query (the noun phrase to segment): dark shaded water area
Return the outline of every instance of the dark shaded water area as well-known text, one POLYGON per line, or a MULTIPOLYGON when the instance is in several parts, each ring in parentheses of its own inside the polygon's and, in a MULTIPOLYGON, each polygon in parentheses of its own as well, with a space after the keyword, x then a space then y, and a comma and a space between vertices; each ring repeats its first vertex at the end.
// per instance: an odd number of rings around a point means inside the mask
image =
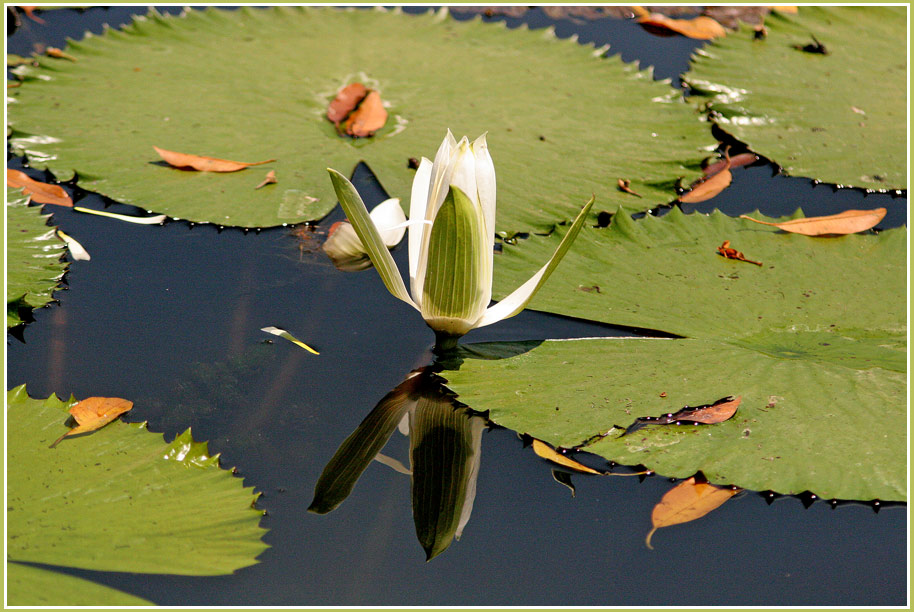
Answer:
MULTIPOLYGON (((374 271, 338 272, 318 247, 329 225, 343 217, 339 209, 312 230, 281 228, 250 232, 170 221, 163 226, 139 226, 47 206, 55 225, 84 244, 93 261, 72 263, 54 305, 34 311, 34 321, 7 339, 7 388, 26 383, 31 396, 120 396, 136 402, 129 420, 148 420, 150 429, 171 438, 188 427, 262 496, 264 539, 271 546, 256 565, 227 576, 201 578, 63 570, 170 605, 904 605, 907 591, 907 507, 839 504, 746 492, 698 521, 658 531, 652 552, 643 545, 653 507, 672 485, 668 478, 574 477, 576 496, 553 480, 550 466, 536 457, 512 431, 494 427, 485 432, 475 505, 462 539, 428 564, 414 532, 409 478, 377 463, 368 467, 350 497, 336 511, 323 516, 306 513, 320 472, 338 447, 380 399, 415 368, 430 363, 433 334, 410 307, 391 297, 374 271), (322 353, 318 357, 259 330, 271 325, 287 329, 322 353)), ((733 171, 734 183, 719 196, 694 208, 782 215, 801 207, 810 215, 884 206, 890 210, 881 228, 905 224, 907 197, 834 188, 776 174, 775 166, 763 162, 733 171)), ((677 79, 698 43, 680 37, 658 38, 622 20, 555 21, 534 10, 524 18, 507 19, 509 25, 554 26, 559 35, 612 46, 626 60, 655 66, 655 77, 677 79)), ((8 41, 9 52, 26 55, 36 42, 58 46, 104 23, 121 24, 143 7, 44 11, 42 26, 27 21, 8 41)), ((470 333, 463 342, 630 335, 635 331, 527 311, 517 317, 470 333)), ((369 208, 387 196, 362 165, 353 177, 369 208)), ((139 211, 69 187, 81 206, 135 215, 139 211)), ((406 461, 407 440, 396 432, 384 453, 406 461)), ((392 252, 402 272, 407 268, 405 243, 392 252)))

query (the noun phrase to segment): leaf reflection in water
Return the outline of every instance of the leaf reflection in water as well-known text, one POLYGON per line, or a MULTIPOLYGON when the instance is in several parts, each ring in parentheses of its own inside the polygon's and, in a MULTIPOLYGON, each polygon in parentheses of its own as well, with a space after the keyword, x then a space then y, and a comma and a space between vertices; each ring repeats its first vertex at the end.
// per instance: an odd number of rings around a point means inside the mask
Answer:
POLYGON ((441 381, 428 367, 412 371, 402 383, 383 398, 350 436, 346 438, 325 467, 315 487, 314 498, 308 510, 321 515, 332 511, 348 497, 361 475, 374 459, 410 475, 414 521, 418 539, 430 560, 448 548, 454 538, 459 539, 472 511, 480 462, 482 433, 486 425, 486 419, 455 401, 455 396, 441 385, 441 381), (380 453, 398 426, 409 436, 410 465, 408 469, 380 453))

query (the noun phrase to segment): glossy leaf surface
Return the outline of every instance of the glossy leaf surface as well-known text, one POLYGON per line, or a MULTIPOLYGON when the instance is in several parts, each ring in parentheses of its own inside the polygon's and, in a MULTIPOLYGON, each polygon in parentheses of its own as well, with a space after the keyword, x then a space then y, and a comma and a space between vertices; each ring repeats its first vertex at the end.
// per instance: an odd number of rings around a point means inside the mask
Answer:
POLYGON ((498 229, 512 231, 547 230, 556 222, 572 219, 592 192, 605 210, 614 210, 623 197, 605 171, 632 179, 631 187, 649 201, 668 202, 675 198, 674 182, 681 175, 689 182, 697 177, 703 147, 714 143, 706 128, 676 91, 616 57, 598 58, 604 51, 557 38, 549 31, 509 30, 502 25, 457 21, 443 14, 407 15, 392 11, 280 6, 268 8, 192 11, 180 18, 152 14, 120 30, 70 43, 66 49, 78 62, 38 58, 40 68, 27 67, 22 86, 10 91, 9 119, 13 149, 27 154, 33 167, 50 169, 59 179, 70 179, 78 172, 80 186, 118 201, 188 220, 243 226, 270 226, 321 218, 337 203, 324 171, 329 166, 348 175, 359 160, 365 160, 391 196, 406 200, 414 174, 406 160, 436 150, 447 127, 459 134, 488 134, 488 142, 498 167, 498 229), (150 160, 151 144, 166 144, 172 150, 214 152, 227 159, 277 159, 273 167, 283 180, 276 188, 252 191, 250 172, 223 174, 178 171, 150 160), (355 79, 376 90, 389 105, 387 124, 369 138, 341 138, 325 113, 339 90, 355 79), (220 86, 201 88, 201 77, 220 86), (580 121, 580 109, 587 109, 587 121, 580 121), (484 68, 497 65, 497 74, 484 68))
POLYGON ((907 73, 905 46, 907 28, 904 7, 855 6, 825 7, 802 6, 796 15, 773 12, 766 20, 767 38, 756 40, 753 27, 743 24, 739 32, 714 41, 697 54, 684 80, 698 95, 694 99, 698 105, 709 104, 719 125, 756 152, 776 162, 790 175, 814 178, 824 182, 878 189, 906 188, 907 73), (801 49, 817 40, 826 47, 828 54, 806 52, 801 49))
POLYGON ((29 198, 16 189, 7 188, 6 224, 7 246, 6 254, 7 327, 23 324, 19 314, 20 307, 24 309, 41 307, 52 301, 52 293, 57 287, 67 268, 66 262, 62 261, 65 245, 55 234, 53 228, 46 224, 51 215, 42 214, 41 207, 28 207, 29 198))
POLYGON ((188 431, 166 444, 159 435, 149 433, 142 424, 112 423, 88 436, 78 437, 51 450, 47 446, 65 430, 66 410, 76 403, 51 397, 46 400, 28 398, 24 384, 7 393, 8 452, 7 527, 9 559, 107 571, 199 575, 226 574, 254 563, 267 546, 261 541, 264 531, 258 525, 262 513, 252 507, 255 496, 231 473, 218 467, 218 457, 209 456, 206 443, 195 442, 188 431))

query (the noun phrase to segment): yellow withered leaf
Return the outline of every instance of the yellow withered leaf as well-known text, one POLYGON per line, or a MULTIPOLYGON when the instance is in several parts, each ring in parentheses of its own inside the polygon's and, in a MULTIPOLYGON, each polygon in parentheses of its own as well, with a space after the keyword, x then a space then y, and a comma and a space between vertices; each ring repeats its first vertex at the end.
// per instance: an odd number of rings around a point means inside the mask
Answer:
POLYGON ((718 487, 704 482, 698 482, 694 476, 680 483, 664 495, 661 500, 654 508, 651 516, 653 527, 646 537, 646 546, 652 550, 651 541, 652 535, 659 528, 692 521, 702 517, 720 506, 742 490, 740 489, 718 487))
POLYGON ((775 223, 762 221, 745 215, 740 215, 741 218, 765 225, 773 226, 785 231, 811 236, 844 235, 864 231, 877 225, 885 216, 888 211, 885 207, 872 210, 849 210, 838 214, 818 217, 810 217, 775 223))
POLYGON ((593 474, 601 474, 601 472, 588 467, 560 453, 544 442, 534 438, 532 446, 534 451, 538 456, 557 464, 579 472, 593 474))
POLYGON ((70 408, 69 412, 76 421, 78 425, 65 433, 49 447, 54 448, 64 437, 94 431, 109 423, 121 415, 131 410, 134 402, 121 398, 91 397, 79 402, 70 408))

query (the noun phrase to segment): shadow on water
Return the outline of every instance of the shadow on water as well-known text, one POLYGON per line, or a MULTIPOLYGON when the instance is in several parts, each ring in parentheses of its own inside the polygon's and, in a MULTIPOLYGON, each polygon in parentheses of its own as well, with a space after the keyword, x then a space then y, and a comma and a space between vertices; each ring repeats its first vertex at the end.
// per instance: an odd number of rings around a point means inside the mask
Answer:
MULTIPOLYGON (((137 226, 54 208, 53 223, 79 240, 93 256, 92 262, 72 262, 56 304, 34 311, 34 321, 7 338, 7 385, 27 384, 32 397, 109 395, 135 400, 130 420, 143 420, 170 439, 188 426, 263 496, 265 539, 271 546, 257 564, 223 577, 158 576, 53 568, 139 595, 163 605, 833 605, 895 605, 904 601, 907 575, 906 507, 890 507, 876 515, 871 508, 763 493, 736 498, 708 517, 654 537, 655 552, 643 547, 652 509, 671 484, 665 479, 578 477, 575 497, 553 480, 553 466, 535 458, 514 431, 486 427, 485 419, 441 388, 429 368, 433 335, 413 310, 390 297, 374 270, 346 273, 335 269, 319 248, 320 237, 343 215, 338 209, 312 229, 278 228, 251 232, 171 221, 160 227, 137 226), (322 352, 319 358, 259 330, 268 324, 284 328, 322 352), (682 584, 683 567, 712 579, 682 584), (408 436, 394 435, 405 419, 408 436)), ((801 207, 809 214, 829 214, 850 208, 890 208, 883 227, 905 224, 906 197, 846 190, 777 175, 770 164, 734 169, 732 186, 695 210, 782 215, 801 207)), ((504 17, 510 27, 556 25, 559 37, 577 33, 582 41, 613 45, 609 53, 655 65, 655 77, 678 79, 697 43, 680 38, 655 39, 630 21, 552 22, 536 9, 522 19, 504 17)), ((544 338, 644 336, 650 332, 527 311, 511 319, 469 333, 459 358, 504 358, 530 349, 544 338)), ((47 29, 25 24, 10 42, 10 52, 28 54, 34 42, 60 46, 86 29, 100 32, 103 22, 124 23, 143 7, 44 11, 47 29)), ((369 209, 388 196, 364 165, 352 176, 369 209)), ((65 185, 82 206, 132 214, 138 210, 65 185)), ((405 244, 392 250, 401 272, 407 268, 405 244)))

